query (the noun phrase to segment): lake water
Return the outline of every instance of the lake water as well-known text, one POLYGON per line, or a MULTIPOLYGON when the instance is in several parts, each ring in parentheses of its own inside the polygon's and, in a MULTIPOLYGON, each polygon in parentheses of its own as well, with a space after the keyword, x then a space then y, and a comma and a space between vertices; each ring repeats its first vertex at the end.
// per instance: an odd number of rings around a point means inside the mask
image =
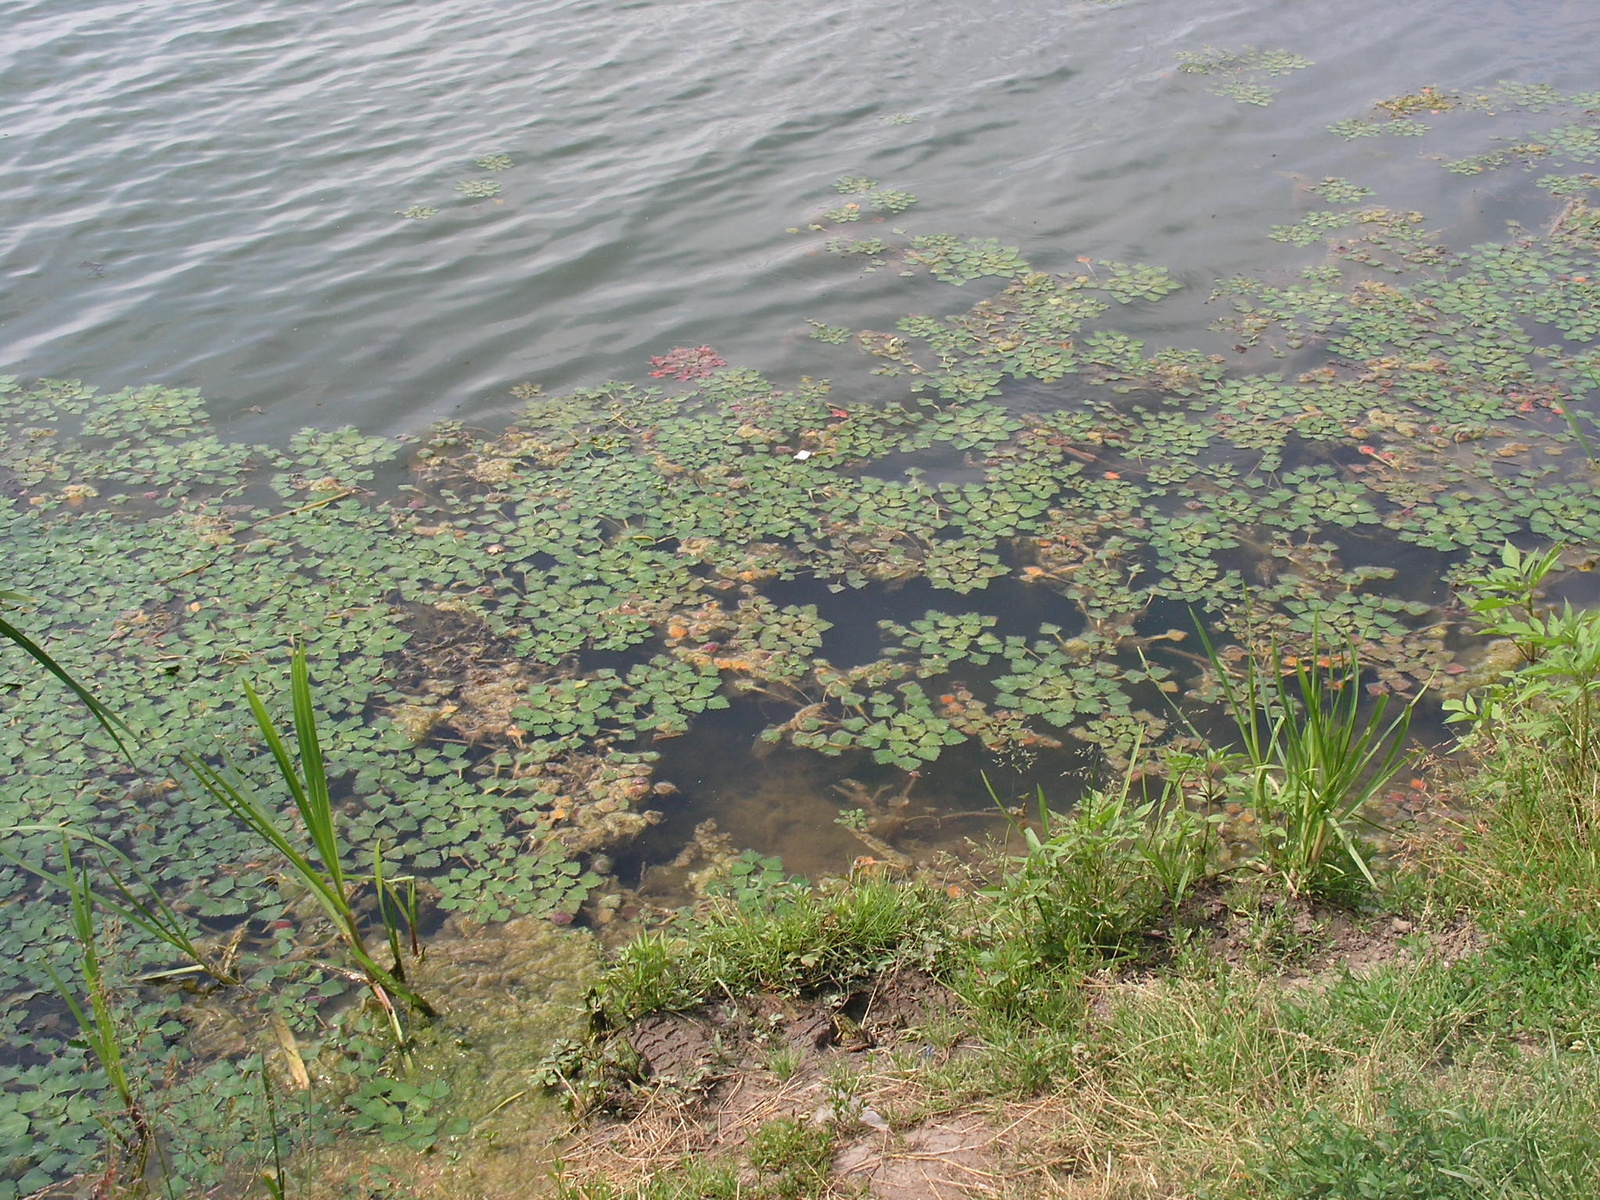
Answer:
MULTIPOLYGON (((1265 235, 1342 200, 1309 189, 1331 176, 1374 187, 1398 238, 1413 208, 1453 246, 1505 241, 1519 219, 1566 255, 1600 247, 1594 206, 1537 191, 1523 164, 1467 175, 1442 165, 1546 119, 1526 93, 1499 126, 1469 104, 1424 138, 1333 136, 1327 127, 1430 84, 1471 97, 1510 79, 1570 93, 1595 88, 1600 8, 1588 0, 1354 0, 782 4, 769 0, 487 3, 359 0, 0 0, 0 375, 201 390, 220 429, 194 462, 139 425, 143 400, 87 403, 113 454, 74 442, 75 393, 6 391, 0 473, 10 559, 0 586, 39 589, 29 628, 167 735, 242 739, 236 669, 279 689, 289 630, 312 640, 313 668, 352 838, 433 879, 445 901, 482 918, 522 906, 560 921, 630 913, 640 879, 672 899, 695 862, 665 867, 711 814, 733 841, 810 874, 841 870, 864 849, 921 857, 997 829, 984 788, 1068 796, 1085 747, 1032 757, 1019 710, 1070 675, 1090 698, 1072 721, 1160 702, 1132 650, 1196 674, 1164 632, 1288 580, 1269 600, 1304 620, 1312 597, 1372 639, 1379 688, 1453 671, 1466 637, 1442 573, 1510 537, 1600 543, 1591 476, 1557 410, 1587 391, 1573 345, 1593 343, 1586 276, 1483 259, 1510 280, 1498 335, 1518 342, 1516 371, 1440 313, 1477 313, 1449 266, 1402 294, 1371 263, 1341 272, 1317 231, 1293 247, 1265 235), (1105 304, 1111 329, 1224 358, 1194 403, 1183 371, 1121 374, 1087 330, 1063 379, 1011 369, 992 408, 911 409, 935 434, 918 443, 881 411, 911 391, 854 346, 814 339, 816 326, 887 331, 904 313, 948 313, 996 294, 1019 269, 966 287, 825 250, 828 234, 888 237, 900 225, 1016 246, 1067 308, 1094 290, 1075 273, 1159 263, 1181 287, 1160 303, 1105 304), (480 443, 428 466, 402 447, 365 498, 363 466, 391 449, 351 438, 290 442, 306 426, 403 440, 447 419, 497 434, 538 388, 546 398, 608 380, 649 384, 653 358, 702 345, 796 393, 807 376, 836 385, 799 416, 747 379, 629 426, 627 411, 587 411, 570 428, 627 436, 480 443), (1273 352, 1247 331, 1214 332, 1216 280, 1314 281, 1345 325, 1273 352), (1019 644, 912 675, 913 631, 879 632, 929 612, 980 613, 1019 644), (1179 69, 1208 45, 1302 54, 1309 65, 1243 81, 1278 94, 1217 95, 1226 79, 1179 69), (800 749, 831 672, 876 662, 883 694, 826 711, 843 755, 800 749), (946 740, 935 769, 881 761, 851 711, 946 740), (826 220, 853 175, 917 197, 910 212, 826 220), (605 736, 546 761, 535 722, 579 724, 597 712, 605 736), (583 841, 648 794, 666 817, 640 838, 583 841), (1392 309, 1392 320, 1325 375, 1323 342, 1392 309), (982 510, 1027 501, 1028 470, 1044 473, 1054 510, 1010 521, 982 510), (231 456, 225 442, 300 447, 280 465, 231 456), (777 697, 700 714, 698 688, 777 697), (1344 568, 1401 565, 1381 597, 1344 568), (971 594, 950 581, 990 550, 993 569, 971 594), (1132 379, 1137 407, 1090 381, 1132 379), (737 619, 742 598, 767 611, 770 630, 737 619), (856 806, 874 843, 834 822, 856 806), (775 643, 805 662, 772 669, 775 643)), ((155 785, 141 786, 31 677, 0 694, 5 820, 75 821, 115 839, 216 932, 257 916, 252 963, 308 1038, 343 979, 271 980, 291 912, 234 824, 155 785)), ((31 964, 70 949, 51 898, 7 866, 0 1062, 0 1200, 76 1169, 98 1136, 55 1000, 31 964)), ((1600 156, 1591 98, 1560 151, 1585 172, 1600 156)), ((187 1036, 148 993, 150 1071, 187 1036)), ((217 1118, 220 1092, 195 1075, 181 1113, 217 1118)), ((973 357, 1011 352, 999 318, 973 357)), ((968 644, 947 626, 915 653, 968 644)))
POLYGON ((201 388, 233 438, 276 440, 307 424, 401 434, 443 417, 492 426, 514 409, 506 389, 527 380, 552 391, 611 378, 642 379, 652 355, 699 343, 781 380, 805 373, 847 378, 853 355, 808 342, 806 320, 867 327, 912 308, 893 273, 865 281, 784 231, 827 202, 835 177, 862 172, 918 195, 918 227, 1000 238, 1049 270, 1083 255, 1164 264, 1192 289, 1192 300, 1168 304, 1145 333, 1193 343, 1209 283, 1280 256, 1261 232, 1297 215, 1293 176, 1339 175, 1392 185, 1454 233, 1498 233, 1497 181, 1474 187, 1421 166, 1410 142, 1329 139, 1326 124, 1429 82, 1475 90, 1508 78, 1590 87, 1600 11, 1581 0, 1311 4, 1298 0, 1148 0, 1120 4, 1020 1, 981 6, 947 0, 801 5, 764 0, 470 3, 3 0, 0 28, 0 370, 115 386, 151 382, 201 388), (1176 53, 1205 45, 1282 47, 1313 59, 1269 109, 1232 104, 1176 70, 1176 53), (469 200, 455 184, 485 177, 503 185, 493 199, 469 200), (473 161, 498 152, 514 165, 491 174, 473 161), (416 205, 439 208, 428 221, 396 215, 416 205))

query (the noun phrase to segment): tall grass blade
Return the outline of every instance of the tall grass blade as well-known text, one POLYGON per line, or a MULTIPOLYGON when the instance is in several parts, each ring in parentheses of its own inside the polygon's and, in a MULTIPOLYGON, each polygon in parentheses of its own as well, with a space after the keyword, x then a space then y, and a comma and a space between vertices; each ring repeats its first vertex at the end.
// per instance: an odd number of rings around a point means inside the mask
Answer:
POLYGON ((270 1172, 263 1170, 260 1174, 261 1181, 272 1200, 285 1200, 287 1192, 287 1179, 282 1159, 281 1142, 275 1101, 266 1056, 262 1054, 260 1070, 267 1110, 272 1147, 272 1168, 270 1172))
POLYGON ((87 885, 88 869, 82 882, 32 864, 0 844, 0 856, 27 872, 70 893, 82 883, 92 903, 149 934, 192 962, 195 968, 222 983, 232 985, 240 982, 235 974, 216 962, 195 940, 183 918, 162 898, 159 891, 126 854, 96 835, 68 827, 45 825, 21 825, 8 828, 6 834, 37 833, 55 833, 87 843, 95 848, 101 872, 119 899, 113 899, 87 885), (138 884, 141 893, 135 893, 117 871, 128 871, 138 884), (106 864, 105 855, 115 856, 120 865, 116 870, 106 864))
POLYGON ((298 765, 257 693, 247 682, 243 686, 252 713, 311 840, 320 867, 294 845, 247 782, 235 770, 225 774, 189 752, 182 756, 184 763, 211 797, 280 853, 332 921, 400 1041, 406 1040, 390 996, 398 996, 422 1016, 435 1017, 435 1009, 404 982, 398 971, 382 968, 369 952, 350 899, 315 720, 303 648, 296 648, 291 676, 298 755, 298 765))
POLYGON ((396 976, 402 976, 402 955, 399 938, 398 919, 395 909, 399 906, 399 895, 391 890, 383 874, 381 841, 373 846, 373 880, 379 908, 380 919, 386 934, 392 961, 391 969, 396 976))
POLYGON ((79 965, 84 978, 89 1004, 87 1011, 51 964, 44 964, 45 971, 68 1008, 89 1051, 100 1066, 131 1127, 131 1135, 107 1126, 134 1157, 140 1178, 144 1175, 153 1150, 170 1188, 169 1171, 150 1122, 128 1076, 97 945, 87 868, 80 869, 72 859, 70 841, 63 835, 62 846, 72 931, 79 950, 79 965))
POLYGON ((0 617, 0 635, 16 645, 33 658, 77 697, 83 703, 114 742, 125 759, 137 770, 137 765, 122 733, 134 736, 132 729, 103 704, 81 684, 46 651, 15 626, 0 617))
POLYGON ((292 669, 292 684, 294 719, 300 762, 297 767, 264 704, 247 680, 243 686, 250 707, 265 741, 277 764, 318 856, 335 888, 343 893, 344 882, 326 777, 313 717, 309 710, 310 701, 309 684, 306 677, 304 651, 297 648, 292 669))
POLYGON ((1560 411, 1565 418, 1569 429, 1581 446, 1587 459, 1592 465, 1596 460, 1595 450, 1589 438, 1581 426, 1576 415, 1572 410, 1571 403, 1560 406, 1560 411))

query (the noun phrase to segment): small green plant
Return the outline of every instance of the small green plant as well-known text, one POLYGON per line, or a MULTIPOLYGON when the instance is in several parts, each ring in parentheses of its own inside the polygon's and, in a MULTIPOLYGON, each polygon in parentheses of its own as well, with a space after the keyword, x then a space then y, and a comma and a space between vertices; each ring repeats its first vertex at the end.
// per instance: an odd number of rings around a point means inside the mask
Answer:
POLYGON ((600 1104, 604 1099, 608 1083, 604 1047, 595 1039, 581 1040, 561 1037, 552 1044, 532 1073, 531 1080, 538 1086, 559 1095, 564 1106, 575 1114, 585 1114, 600 1104))
POLYGON ((765 1065, 781 1083, 792 1079, 798 1069, 801 1061, 801 1054, 795 1047, 786 1045, 771 1050, 766 1056, 765 1065))
POLYGON ((823 1097, 832 1121, 837 1128, 848 1131, 858 1128, 865 1104, 862 1094, 864 1082, 861 1072, 844 1061, 837 1061, 833 1066, 824 1082, 823 1097))
POLYGON ((1386 722, 1390 697, 1382 694, 1364 716, 1361 711, 1361 672, 1354 643, 1346 643, 1340 652, 1327 653, 1315 629, 1306 655, 1288 656, 1273 641, 1264 667, 1247 655, 1244 681, 1234 681, 1203 628, 1199 632, 1209 660, 1218 677, 1245 762, 1238 783, 1240 800, 1259 822, 1262 853, 1269 868, 1279 875, 1292 895, 1326 893, 1348 885, 1352 878, 1342 864, 1347 862, 1370 887, 1376 883, 1354 835, 1364 805, 1387 784, 1408 759, 1405 740, 1416 698, 1386 722))
POLYGON ((772 910, 790 905, 810 888, 802 878, 785 874, 780 858, 773 856, 763 856, 752 850, 746 850, 729 864, 727 879, 707 887, 708 894, 730 896, 739 907, 772 910))
POLYGON ((1546 579, 1560 562, 1564 547, 1554 546, 1542 553, 1523 552, 1507 541, 1500 551, 1500 565, 1481 574, 1463 579, 1460 586, 1466 597, 1466 606, 1480 619, 1483 634, 1512 638, 1525 661, 1532 663, 1540 656, 1549 633, 1546 620, 1547 609, 1539 604, 1540 593, 1546 579))
POLYGON ((786 1117, 767 1121, 749 1139, 747 1152, 750 1163, 758 1174, 760 1194, 786 1198, 808 1197, 820 1194, 825 1189, 835 1141, 835 1127, 829 1123, 807 1123, 795 1118, 786 1117))
POLYGON ((868 818, 864 809, 858 807, 841 810, 834 820, 834 823, 848 830, 859 832, 867 830, 868 818))
POLYGON ((170 1177, 153 1123, 128 1074, 110 993, 99 952, 93 918, 94 897, 89 885, 87 866, 81 869, 73 862, 69 840, 63 836, 64 882, 68 891, 70 917, 88 1000, 88 1010, 50 962, 42 965, 78 1026, 82 1041, 99 1066, 121 1110, 125 1125, 102 1122, 132 1160, 131 1179, 145 1179, 151 1154, 156 1155, 162 1180, 170 1177))
POLYGON ((1033 943, 1046 961, 1080 964, 1095 958, 1126 956, 1167 905, 1176 906, 1207 869, 1213 842, 1213 821, 1187 810, 1180 791, 1170 782, 1160 799, 1139 801, 1130 794, 1135 773, 1131 766, 1116 791, 1091 791, 1065 816, 1051 812, 1041 788, 1036 795, 1037 831, 1001 805, 1014 830, 1022 836, 1026 850, 1002 884, 991 892, 1003 910, 1029 913, 1024 940, 1033 943))
POLYGON ((1253 960, 1263 971, 1281 970, 1287 965, 1306 961, 1325 941, 1314 924, 1305 924, 1304 915, 1292 906, 1277 903, 1276 898, 1256 890, 1254 895, 1250 895, 1251 889, 1246 886, 1244 895, 1233 900, 1236 914, 1241 912, 1248 917, 1245 939, 1253 960))
POLYGON ((1481 694, 1444 702, 1448 722, 1471 722, 1479 731, 1497 726, 1501 734, 1514 733, 1546 744, 1574 782, 1586 779, 1600 768, 1600 739, 1596 731, 1597 700, 1600 696, 1600 610, 1575 611, 1569 601, 1558 610, 1538 603, 1539 588, 1560 560, 1561 546, 1540 554, 1523 554, 1507 543, 1502 552, 1501 565, 1480 576, 1465 580, 1463 586, 1475 591, 1467 606, 1480 617, 1484 634, 1512 639, 1525 662, 1481 694))
POLYGON ((1162 755, 1160 765, 1166 782, 1141 851, 1162 884, 1168 904, 1174 909, 1210 869, 1218 846, 1217 827, 1225 820, 1221 807, 1226 797, 1226 779, 1239 760, 1224 749, 1202 744, 1198 749, 1170 748, 1162 755))
POLYGON ((419 1084, 379 1077, 367 1081, 346 1101, 352 1111, 350 1125, 357 1132, 376 1134, 386 1142, 403 1144, 417 1150, 430 1150, 441 1138, 465 1135, 470 1125, 465 1119, 446 1120, 437 1110, 450 1094, 448 1083, 440 1078, 419 1084))
POLYGON ((1222 814, 1200 814, 1187 809, 1179 796, 1154 805, 1146 817, 1146 832, 1136 846, 1158 882, 1166 905, 1175 910, 1208 869, 1216 842, 1215 828, 1222 814))

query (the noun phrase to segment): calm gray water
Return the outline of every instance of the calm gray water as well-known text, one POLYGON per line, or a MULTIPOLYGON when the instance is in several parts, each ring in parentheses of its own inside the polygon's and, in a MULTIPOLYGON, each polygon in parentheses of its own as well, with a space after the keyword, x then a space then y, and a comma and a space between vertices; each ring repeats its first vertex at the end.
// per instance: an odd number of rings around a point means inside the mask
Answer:
POLYGON ((1081 255, 1165 263, 1195 288, 1165 304, 1146 334, 1194 344, 1211 280, 1282 258, 1263 230, 1295 216, 1294 174, 1339 174, 1388 186, 1384 200, 1424 208, 1456 232, 1497 231, 1496 180, 1472 189, 1420 159, 1410 138, 1341 142, 1321 130, 1381 97, 1429 83, 1474 89, 1507 78, 1593 88, 1600 7, 1591 0, 1134 0, 1110 4, 1047 0, 912 0, 804 5, 766 0, 414 0, 0 0, 0 372, 83 378, 107 388, 145 381, 202 388, 234 437, 276 439, 307 423, 399 434, 446 416, 489 425, 516 407, 507 387, 527 379, 553 390, 609 378, 644 379, 651 354, 708 341, 729 359, 789 378, 801 373, 863 378, 850 349, 808 341, 805 320, 878 327, 919 305, 892 271, 871 277, 783 232, 827 204, 838 175, 864 172, 921 197, 906 221, 918 229, 1000 237, 1046 268, 1081 255), (1314 58, 1270 108, 1249 108, 1205 93, 1201 79, 1176 73, 1174 53, 1208 44, 1282 47, 1314 58), (495 200, 467 200, 454 184, 484 177, 504 185, 495 200), (472 165, 486 153, 508 154, 516 165, 493 175, 472 165), (413 204, 441 210, 426 222, 396 215, 413 204))

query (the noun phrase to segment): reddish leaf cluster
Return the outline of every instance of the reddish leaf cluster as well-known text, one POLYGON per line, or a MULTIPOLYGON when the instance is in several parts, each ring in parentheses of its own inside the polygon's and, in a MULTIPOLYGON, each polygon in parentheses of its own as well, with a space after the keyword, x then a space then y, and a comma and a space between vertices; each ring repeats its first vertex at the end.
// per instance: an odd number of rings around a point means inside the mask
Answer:
POLYGON ((675 347, 665 355, 651 358, 651 378, 671 377, 679 381, 687 381, 709 376, 714 370, 726 366, 727 362, 708 345, 696 347, 675 347))

